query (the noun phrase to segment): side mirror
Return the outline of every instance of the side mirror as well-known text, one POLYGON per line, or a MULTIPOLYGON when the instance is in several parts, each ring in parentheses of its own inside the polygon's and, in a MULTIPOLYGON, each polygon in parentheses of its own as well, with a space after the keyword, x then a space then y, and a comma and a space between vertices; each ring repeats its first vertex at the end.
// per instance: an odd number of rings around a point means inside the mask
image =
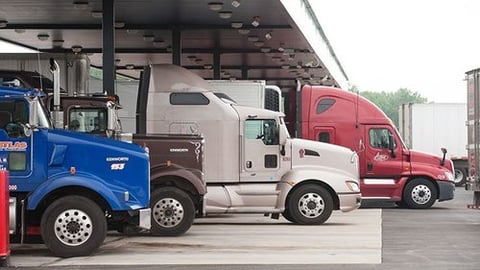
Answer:
POLYGON ((441 148, 441 150, 443 154, 442 161, 441 159, 440 165, 443 166, 445 165, 445 161, 447 152, 447 149, 445 148, 441 148))
POLYGON ((30 124, 28 123, 22 125, 23 128, 23 132, 26 137, 30 137, 32 134, 32 128, 30 124))
POLYGON ((394 143, 395 141, 393 136, 390 132, 388 136, 389 140, 388 144, 388 148, 390 151, 391 157, 395 158, 396 156, 394 149, 395 151, 395 143, 394 143))

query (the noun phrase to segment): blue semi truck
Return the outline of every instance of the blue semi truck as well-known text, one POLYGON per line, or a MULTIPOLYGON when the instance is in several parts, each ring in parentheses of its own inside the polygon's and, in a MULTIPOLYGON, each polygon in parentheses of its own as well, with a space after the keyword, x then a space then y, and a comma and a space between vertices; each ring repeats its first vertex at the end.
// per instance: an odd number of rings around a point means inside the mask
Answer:
POLYGON ((149 229, 151 212, 149 205, 150 192, 149 175, 149 157, 146 150, 138 145, 59 129, 53 129, 48 113, 41 100, 45 94, 37 90, 5 87, 0 87, 0 168, 9 171, 10 209, 10 232, 12 242, 26 242, 30 239, 40 237, 54 255, 61 257, 84 256, 92 253, 103 243, 108 229, 120 230, 123 226, 134 225, 149 229))

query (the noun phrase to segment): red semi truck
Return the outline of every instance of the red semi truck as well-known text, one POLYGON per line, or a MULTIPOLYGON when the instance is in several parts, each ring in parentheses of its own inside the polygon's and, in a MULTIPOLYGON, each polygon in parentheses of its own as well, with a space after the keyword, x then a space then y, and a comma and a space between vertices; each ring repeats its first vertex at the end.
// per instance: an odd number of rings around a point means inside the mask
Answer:
POLYGON ((392 122, 378 107, 368 100, 354 93, 329 87, 304 85, 301 92, 301 138, 335 144, 347 147, 357 152, 359 156, 362 199, 378 199, 395 201, 399 206, 413 208, 429 208, 437 201, 451 200, 454 196, 454 167, 452 161, 445 158, 446 150, 443 151, 443 157, 423 153, 408 149, 403 142, 392 122))

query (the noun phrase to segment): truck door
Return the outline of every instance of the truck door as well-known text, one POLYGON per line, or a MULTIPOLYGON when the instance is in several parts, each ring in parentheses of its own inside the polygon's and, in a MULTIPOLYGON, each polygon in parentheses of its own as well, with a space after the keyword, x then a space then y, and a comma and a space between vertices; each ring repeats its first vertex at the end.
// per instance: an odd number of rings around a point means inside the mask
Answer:
POLYGON ((403 167, 403 157, 401 149, 401 143, 395 140, 394 133, 391 126, 367 125, 365 128, 365 150, 360 153, 365 161, 361 166, 361 173, 362 179, 361 183, 362 195, 366 197, 388 197, 389 192, 396 188, 397 181, 402 173, 403 167), (393 152, 391 149, 393 145, 393 152))
POLYGON ((241 171, 241 181, 246 182, 275 182, 279 181, 278 173, 281 166, 280 162, 279 141, 279 126, 275 119, 247 119, 244 124, 243 147, 243 156, 242 160, 243 164, 241 171))
POLYGON ((0 101, 0 166, 5 169, 9 170, 11 179, 12 179, 10 187, 16 187, 14 179, 28 177, 32 171, 32 148, 31 137, 25 135, 22 124, 29 123, 28 108, 28 103, 24 100, 17 100, 5 98, 0 101))

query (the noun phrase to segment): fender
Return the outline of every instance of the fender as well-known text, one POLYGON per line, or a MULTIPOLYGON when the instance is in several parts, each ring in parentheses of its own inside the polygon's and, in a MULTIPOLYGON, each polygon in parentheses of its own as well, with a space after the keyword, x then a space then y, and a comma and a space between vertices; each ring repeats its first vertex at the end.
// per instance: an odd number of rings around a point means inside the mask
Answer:
POLYGON ((427 177, 432 179, 436 181, 438 180, 443 181, 448 181, 448 180, 445 174, 448 171, 444 168, 440 168, 442 167, 436 168, 434 167, 429 164, 423 165, 422 164, 418 164, 411 167, 411 175, 415 175, 427 177))
POLYGON ((27 210, 32 210, 36 209, 39 203, 50 193, 60 188, 72 186, 84 187, 97 193, 106 200, 112 210, 125 210, 126 206, 131 208, 133 210, 138 208, 142 208, 141 206, 135 198, 130 197, 129 202, 124 201, 126 190, 122 190, 115 186, 110 185, 101 179, 93 175, 78 172, 74 175, 67 173, 55 174, 29 194, 28 199, 27 210))
POLYGON ((203 174, 200 170, 194 169, 187 169, 174 164, 170 166, 156 166, 151 169, 151 179, 154 180, 166 176, 175 176, 187 180, 196 190, 200 195, 205 195, 207 191, 206 184, 203 180, 203 174))
POLYGON ((281 180, 277 186, 277 190, 280 190, 280 195, 277 202, 277 208, 284 208, 285 206, 286 199, 289 193, 294 186, 306 181, 316 181, 325 184, 337 193, 351 193, 347 186, 345 182, 347 180, 353 181, 358 183, 356 176, 352 175, 347 175, 342 171, 337 171, 333 170, 327 171, 322 171, 320 176, 317 168, 313 169, 303 168, 296 168, 283 175, 281 180), (329 181, 325 181, 322 179, 329 179, 329 181))

